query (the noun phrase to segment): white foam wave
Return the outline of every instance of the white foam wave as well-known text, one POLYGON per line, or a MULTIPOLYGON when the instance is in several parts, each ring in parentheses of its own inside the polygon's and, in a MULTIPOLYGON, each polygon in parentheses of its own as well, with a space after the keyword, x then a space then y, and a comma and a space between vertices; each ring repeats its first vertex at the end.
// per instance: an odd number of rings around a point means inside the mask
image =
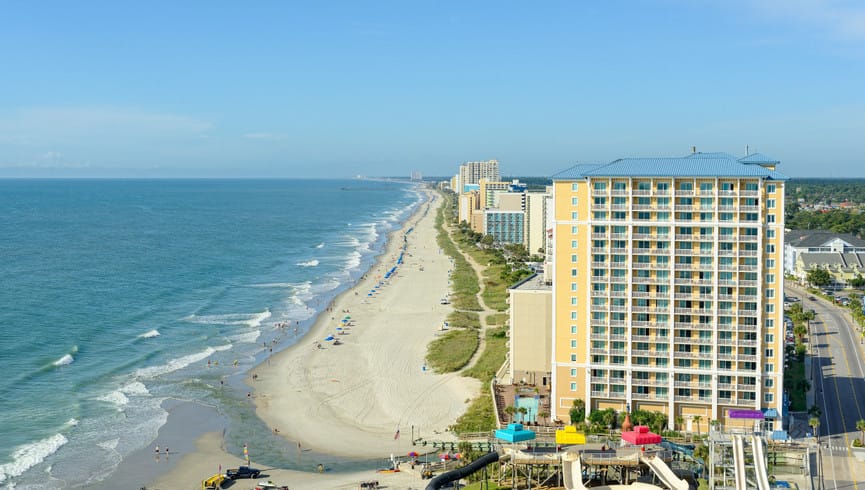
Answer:
POLYGON ((148 338, 153 338, 157 337, 161 335, 159 331, 155 329, 153 329, 149 331, 139 335, 138 337, 147 339, 148 338))
POLYGON ((361 262, 361 257, 362 257, 361 253, 355 250, 349 253, 347 259, 345 269, 348 270, 352 270, 356 269, 360 266, 361 262))
POLYGON ((292 288, 296 287, 297 283, 263 283, 259 284, 255 284, 249 286, 251 287, 256 288, 292 288))
POLYGON ((315 246, 316 249, 319 249, 324 248, 325 244, 326 243, 322 242, 315 246))
POLYGON ((200 352, 192 354, 168 361, 165 365, 153 366, 141 368, 135 371, 135 376, 139 378, 154 378, 158 376, 170 373, 184 368, 192 364, 203 360, 218 351, 222 351, 230 349, 233 346, 230 344, 222 346, 214 347, 209 347, 200 352))
POLYGON ((318 266, 320 262, 315 259, 314 259, 304 262, 299 262, 295 265, 302 267, 314 267, 318 266))
POLYGON ((0 465, 0 483, 4 482, 11 477, 16 477, 21 475, 30 468, 42 462, 47 457, 54 453, 62 446, 68 442, 67 438, 61 434, 56 434, 36 442, 20 446, 13 451, 12 455, 12 461, 6 464, 0 465))
POLYGON ((252 331, 236 335, 229 337, 232 342, 241 343, 252 343, 256 342, 260 335, 260 331, 257 330, 252 331))
POLYGON ((74 418, 70 418, 63 426, 64 429, 73 427, 78 425, 79 424, 79 420, 74 418))
POLYGON ((144 384, 139 381, 134 381, 127 384, 119 390, 127 395, 138 396, 150 395, 149 391, 144 384))
POLYGON ((74 362, 74 359, 72 355, 68 354, 67 354, 52 363, 55 366, 61 366, 68 365, 74 362))
POLYGON ((112 439, 97 443, 98 446, 104 449, 111 451, 116 449, 120 440, 119 438, 114 438, 116 439, 112 439))
POLYGON ((263 321, 271 316, 270 310, 266 310, 258 313, 244 314, 202 315, 204 316, 192 315, 183 318, 183 320, 191 323, 202 324, 241 325, 246 325, 250 327, 259 327, 263 321))
POLYGON ((128 404, 129 400, 123 392, 119 390, 97 397, 97 400, 113 404, 119 408, 124 406, 128 404))

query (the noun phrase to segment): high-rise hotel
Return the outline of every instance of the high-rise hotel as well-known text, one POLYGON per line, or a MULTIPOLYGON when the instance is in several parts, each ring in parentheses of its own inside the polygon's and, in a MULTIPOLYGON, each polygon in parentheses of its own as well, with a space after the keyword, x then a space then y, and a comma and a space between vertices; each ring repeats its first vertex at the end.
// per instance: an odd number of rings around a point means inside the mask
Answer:
POLYGON ((704 431, 710 419, 734 426, 743 422, 728 419, 729 410, 763 410, 769 422, 782 413, 784 356, 783 285, 784 176, 774 170, 779 162, 756 153, 740 159, 724 153, 694 153, 685 157, 657 158, 626 158, 599 165, 577 165, 554 176, 552 401, 554 416, 567 422, 574 399, 583 399, 588 411, 601 409, 662 411, 667 414, 670 429, 679 416, 692 431, 700 420, 704 431))

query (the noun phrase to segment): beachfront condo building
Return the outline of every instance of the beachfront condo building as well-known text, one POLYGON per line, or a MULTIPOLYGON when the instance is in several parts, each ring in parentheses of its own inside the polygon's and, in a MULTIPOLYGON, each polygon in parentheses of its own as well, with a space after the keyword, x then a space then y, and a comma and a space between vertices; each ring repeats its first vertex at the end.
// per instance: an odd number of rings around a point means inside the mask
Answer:
POLYGON ((492 236, 497 243, 524 244, 525 230, 525 213, 519 210, 511 211, 496 209, 486 209, 483 211, 484 229, 484 234, 492 236))
POLYGON ((500 181, 499 162, 494 160, 467 162, 461 165, 459 170, 458 179, 459 188, 458 193, 463 192, 462 187, 468 184, 478 184, 482 178, 491 181, 500 181))
POLYGON ((528 252, 532 255, 544 255, 546 246, 547 210, 547 201, 551 194, 551 189, 547 192, 527 192, 525 195, 525 210, 526 214, 525 227, 525 245, 528 252))
POLYGON ((763 410, 771 428, 779 428, 783 405, 784 338, 783 297, 784 176, 774 170, 779 162, 756 153, 740 159, 725 153, 694 153, 680 158, 626 158, 600 165, 577 165, 553 176, 553 300, 552 391, 553 411, 558 419, 569 422, 569 410, 577 398, 585 402, 587 411, 610 408, 620 411, 647 410, 665 412, 671 429, 677 417, 683 417, 687 431, 714 420, 733 428, 744 423, 729 417, 729 410, 763 410))

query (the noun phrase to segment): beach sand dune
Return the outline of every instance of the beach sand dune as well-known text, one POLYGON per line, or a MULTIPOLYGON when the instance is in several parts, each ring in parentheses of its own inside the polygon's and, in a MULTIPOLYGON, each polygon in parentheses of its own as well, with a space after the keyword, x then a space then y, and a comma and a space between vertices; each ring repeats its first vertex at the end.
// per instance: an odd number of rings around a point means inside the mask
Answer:
POLYGON ((411 432, 431 438, 446 439, 445 429, 467 408, 466 401, 478 394, 479 381, 454 374, 440 375, 423 369, 427 345, 435 339, 450 307, 440 305, 440 300, 447 295, 450 260, 436 245, 434 223, 438 198, 431 208, 426 202, 403 228, 390 236, 385 254, 357 286, 336 298, 331 312, 323 313, 307 338, 252 371, 259 376, 254 385, 258 415, 287 438, 315 451, 346 456, 371 457, 404 454, 411 449, 411 432), (403 264, 398 266, 397 274, 386 280, 382 277, 396 262, 404 243, 406 247, 403 264), (338 333, 345 315, 351 317, 351 326, 338 333), (324 340, 329 334, 340 340, 340 346, 324 340), (367 294, 382 281, 372 297, 367 294))

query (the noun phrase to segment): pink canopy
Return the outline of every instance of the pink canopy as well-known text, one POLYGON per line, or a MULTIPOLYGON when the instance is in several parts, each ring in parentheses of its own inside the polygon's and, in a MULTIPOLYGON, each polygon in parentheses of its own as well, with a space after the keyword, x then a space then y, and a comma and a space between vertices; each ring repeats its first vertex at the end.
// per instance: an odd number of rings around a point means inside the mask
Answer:
POLYGON ((637 445, 659 444, 662 439, 660 435, 650 432, 648 426, 635 426, 633 431, 623 431, 621 435, 623 440, 632 444, 637 445))

